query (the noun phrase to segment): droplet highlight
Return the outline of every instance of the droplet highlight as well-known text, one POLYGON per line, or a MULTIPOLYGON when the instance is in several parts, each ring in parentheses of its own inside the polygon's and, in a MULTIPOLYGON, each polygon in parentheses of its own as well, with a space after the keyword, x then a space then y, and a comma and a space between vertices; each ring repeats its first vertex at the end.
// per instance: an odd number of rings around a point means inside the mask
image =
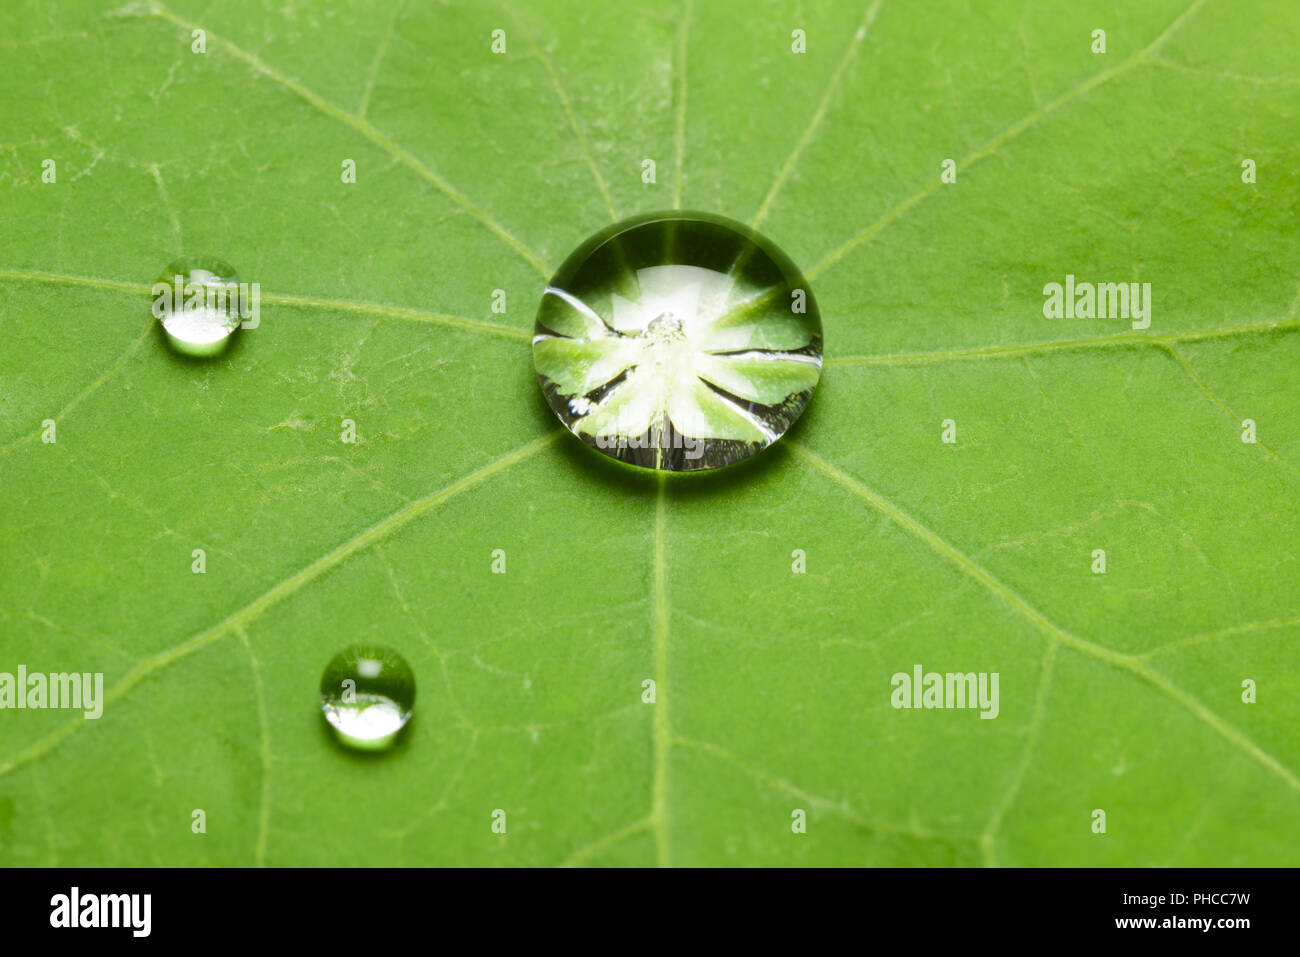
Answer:
POLYGON ((166 268, 155 284, 153 312, 161 323, 169 343, 178 352, 193 357, 210 357, 222 353, 241 324, 239 278, 233 266, 213 257, 202 256, 178 259, 166 268))
POLYGON ((382 750, 392 745, 411 716, 415 698, 415 681, 413 672, 403 657, 392 649, 370 645, 355 645, 344 649, 329 662, 321 678, 320 695, 322 714, 340 742, 350 747, 365 750, 382 750))
POLYGON ((822 362, 822 331, 819 312, 809 285, 788 257, 768 240, 739 223, 705 213, 671 212, 635 217, 601 230, 573 252, 553 277, 538 308, 533 339, 534 364, 547 401, 567 428, 590 446, 611 457, 644 468, 678 471, 710 470, 744 460, 780 439, 804 411, 819 380, 822 362))

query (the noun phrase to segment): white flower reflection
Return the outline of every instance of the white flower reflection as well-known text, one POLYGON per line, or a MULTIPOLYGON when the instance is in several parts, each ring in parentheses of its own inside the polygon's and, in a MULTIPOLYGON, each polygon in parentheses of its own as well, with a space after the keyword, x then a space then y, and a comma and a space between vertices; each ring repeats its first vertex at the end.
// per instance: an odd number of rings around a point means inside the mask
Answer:
POLYGON ((639 294, 634 300, 614 292, 605 316, 562 289, 551 287, 545 292, 567 304, 569 325, 581 324, 581 336, 539 335, 533 340, 537 368, 567 400, 576 419, 571 428, 591 436, 635 437, 654 429, 665 433, 669 424, 684 436, 769 444, 781 435, 754 406, 772 407, 814 387, 820 374, 820 356, 797 352, 812 343, 806 326, 793 320, 784 303, 764 292, 736 301, 732 275, 701 267, 675 264, 641 268, 634 273, 639 294))

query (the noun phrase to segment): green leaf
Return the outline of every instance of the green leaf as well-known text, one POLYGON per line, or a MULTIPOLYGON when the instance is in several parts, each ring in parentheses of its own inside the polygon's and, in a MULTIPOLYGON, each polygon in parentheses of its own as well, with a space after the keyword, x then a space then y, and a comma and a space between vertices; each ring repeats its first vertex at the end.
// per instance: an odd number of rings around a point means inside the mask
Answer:
POLYGON ((0 11, 0 190, 0 670, 104 673, 104 711, 0 710, 0 864, 704 864, 1286 865, 1300 854, 1300 542, 1295 119, 1300 110, 1300 24, 1289 1, 818 3, 419 3, 38 3, 22 0, 0 11), (801 266, 821 310, 827 361, 808 414, 776 447, 722 474, 655 477, 612 465, 560 428, 539 392, 529 349, 535 311, 551 273, 587 236, 625 215, 680 206, 749 221, 801 266), (219 256, 262 287, 261 320, 216 361, 185 361, 167 351, 149 313, 149 284, 178 254, 219 256), (317 683, 334 652, 357 641, 395 647, 417 672, 416 715, 394 752, 362 758, 338 749, 319 716, 317 683), (1043 287, 1070 275, 1082 282, 1151 282, 1151 320, 1045 318, 1043 287), (938 673, 999 673, 999 711, 893 708, 891 680, 919 666, 938 673))

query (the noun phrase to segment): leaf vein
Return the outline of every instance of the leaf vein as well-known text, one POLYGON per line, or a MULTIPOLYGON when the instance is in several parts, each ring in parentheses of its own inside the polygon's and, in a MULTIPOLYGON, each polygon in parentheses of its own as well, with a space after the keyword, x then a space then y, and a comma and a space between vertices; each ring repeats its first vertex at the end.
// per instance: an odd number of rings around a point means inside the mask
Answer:
POLYGON ((779 171, 767 194, 749 224, 751 228, 757 229, 766 218, 776 197, 793 171, 804 150, 822 123, 843 75, 854 58, 867 32, 873 24, 883 0, 873 0, 864 11, 863 19, 854 34, 842 58, 833 73, 822 97, 809 122, 788 158, 779 171))
MULTIPOLYGON (((1186 10, 1172 21, 1150 44, 1114 67, 1101 71, 1011 125, 984 145, 960 161, 957 168, 964 170, 995 154, 1007 143, 1058 109, 1145 61, 1147 57, 1159 50, 1172 34, 1208 0, 1195 0, 1186 10)), ((924 187, 888 211, 878 219, 820 260, 805 274, 811 282, 859 245, 872 238, 940 187, 942 181, 936 176, 924 187)))
POLYGON ((668 712, 669 697, 667 691, 669 609, 666 562, 666 479, 662 471, 658 476, 654 536, 653 589, 653 622, 656 668, 656 693, 653 731, 654 765, 650 819, 654 823, 658 866, 668 867, 671 859, 668 832, 668 761, 672 738, 668 712))
MULTIPOLYGON (((320 112, 357 132, 432 184, 512 249, 544 278, 549 278, 551 272, 539 257, 489 215, 430 167, 377 129, 365 119, 347 112, 332 104, 296 80, 280 72, 231 41, 209 30, 206 35, 210 41, 224 48, 258 72, 297 95, 320 112)), ((198 24, 184 19, 161 4, 156 4, 153 9, 159 15, 187 31, 201 29, 198 24)))
MULTIPOLYGON (((260 302, 294 307, 332 309, 347 312, 353 312, 406 321, 423 322, 484 333, 524 342, 531 341, 531 335, 528 331, 477 319, 389 304, 287 294, 261 293, 260 302)), ((66 284, 146 295, 152 295, 152 287, 144 284, 31 270, 6 269, 0 268, 0 278, 9 280, 66 284)))
POLYGON ((1022 344, 994 345, 924 352, 842 356, 825 358, 822 363, 827 366, 885 366, 923 364, 986 358, 1004 358, 1057 351, 1128 346, 1148 346, 1167 347, 1170 343, 1195 342, 1223 338, 1300 330, 1300 319, 1282 319, 1212 329, 1153 335, 1131 333, 1040 341, 1022 344))
POLYGON ((677 172, 674 193, 674 208, 681 210, 684 185, 684 173, 685 133, 687 110, 687 68, 689 28, 693 14, 693 0, 685 0, 681 23, 679 27, 677 69, 678 75, 678 97, 674 136, 674 144, 677 172))
POLYGON ((406 0, 398 0, 394 8, 383 36, 372 63, 357 114, 358 118, 364 119, 367 114, 372 96, 374 85, 394 34, 397 23, 406 4, 406 0))
POLYGON ((1050 639, 1057 639, 1068 647, 1135 675, 1166 694, 1263 766, 1273 772, 1294 790, 1300 791, 1300 782, 1295 773, 1187 692, 1178 687, 1139 656, 1124 654, 1067 632, 1051 621, 1017 593, 940 536, 867 486, 800 444, 787 439, 786 444, 809 463, 924 543, 1025 618, 1050 639))
MULTIPOLYGON (((151 674, 217 641, 235 628, 244 626, 313 580, 369 546, 381 541, 423 514, 491 477, 530 457, 556 440, 565 430, 557 429, 493 461, 447 486, 398 510, 281 581, 253 601, 232 613, 220 622, 179 644, 142 660, 104 695, 105 706, 119 699, 151 674)), ((61 728, 35 742, 0 765, 1 777, 45 754, 85 724, 84 720, 75 717, 61 728)))
POLYGON ((260 747, 261 777, 257 836, 254 853, 255 866, 264 867, 265 862, 271 816, 271 779, 272 757, 269 723, 263 686, 261 665, 255 654, 245 629, 236 623, 234 629, 247 653, 253 678, 260 733, 260 747))
POLYGON ((529 31, 525 29, 512 5, 504 0, 499 0, 500 5, 523 35, 547 74, 560 101, 584 159, 590 170, 612 221, 617 221, 619 217, 615 210, 607 185, 599 169, 566 91, 561 83, 547 54, 538 45, 529 31))

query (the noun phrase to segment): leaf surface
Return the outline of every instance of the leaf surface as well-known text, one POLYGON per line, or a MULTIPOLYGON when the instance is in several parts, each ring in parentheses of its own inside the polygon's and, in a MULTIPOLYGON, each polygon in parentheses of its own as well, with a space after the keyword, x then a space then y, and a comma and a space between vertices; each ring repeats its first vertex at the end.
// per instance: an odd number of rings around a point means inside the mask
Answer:
POLYGON ((0 670, 104 672, 104 717, 54 710, 0 711, 0 862, 11 865, 692 864, 1294 865, 1300 840, 1300 651, 1297 166, 1300 22, 1283 0, 1110 3, 748 3, 445 3, 15 3, 0 11, 0 336, 0 670), (809 412, 788 437, 747 465, 714 475, 650 477, 610 465, 559 428, 538 390, 528 341, 546 279, 575 246, 614 219, 677 205, 751 222, 802 266, 821 306, 827 362, 809 412), (217 361, 186 363, 168 353, 149 317, 149 284, 178 253, 218 255, 262 287, 261 322, 217 361), (320 670, 353 641, 396 647, 418 674, 417 716, 395 753, 363 760, 331 743, 316 707, 320 670), (1044 284, 1081 281, 1152 283, 1151 323, 1043 317, 1044 284), (1000 711, 893 709, 891 676, 932 671, 999 673, 1000 711), (806 30, 807 54, 791 53, 791 30, 806 30), (808 811, 807 834, 791 833, 793 810, 808 811), (507 810, 507 835, 491 832, 493 810, 507 810), (1091 53, 1092 30, 1106 29, 1107 53, 1091 53), (506 30, 507 53, 490 52, 492 30, 506 30))

